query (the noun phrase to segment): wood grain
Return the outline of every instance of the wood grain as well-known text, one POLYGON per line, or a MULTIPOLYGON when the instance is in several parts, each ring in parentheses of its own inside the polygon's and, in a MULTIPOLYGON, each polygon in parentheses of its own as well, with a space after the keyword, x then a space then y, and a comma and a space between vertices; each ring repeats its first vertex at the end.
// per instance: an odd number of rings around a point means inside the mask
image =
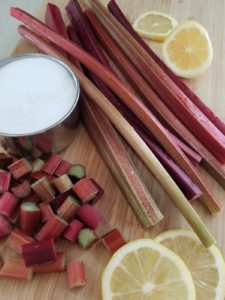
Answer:
MULTIPOLYGON (((118 187, 82 125, 82 123, 74 132, 74 139, 72 143, 62 155, 73 163, 82 163, 87 166, 88 176, 93 176, 104 189, 105 193, 103 199, 95 206, 104 215, 105 223, 101 230, 116 227, 120 230, 127 241, 144 237, 154 237, 157 233, 170 228, 188 228, 189 226, 158 183, 152 176, 133 152, 129 150, 146 184, 156 200, 165 218, 160 224, 146 231, 141 228, 118 187)), ((148 10, 159 10, 170 14, 180 21, 190 18, 194 18, 203 24, 209 32, 214 48, 214 59, 211 68, 203 75, 189 82, 192 87, 201 97, 221 118, 225 119, 225 72, 225 61, 223 53, 225 46, 224 32, 225 24, 224 14, 225 2, 220 0, 209 1, 201 0, 167 0, 144 0, 140 1, 124 0, 117 0, 119 4, 132 22, 138 15, 148 10)), ((36 275, 30 283, 5 280, 0 281, 0 300, 17 299, 47 300, 52 299, 65 299, 92 300, 101 299, 101 274, 109 259, 109 255, 100 243, 87 251, 83 251, 77 246, 62 240, 56 245, 59 251, 66 251, 67 261, 74 259, 83 260, 85 263, 88 281, 88 286, 74 291, 68 291, 66 284, 66 278, 65 274, 36 275)), ((218 245, 225 257, 225 210, 215 216, 210 216, 201 203, 193 203, 196 209, 218 241, 218 245)), ((207 183, 213 190, 218 199, 223 201, 225 194, 222 189, 203 169, 199 170, 203 175, 207 183)), ((27 52, 32 49, 23 40, 16 49, 16 53, 27 52)), ((66 19, 64 8, 68 0, 51 1, 60 6, 66 19)), ((5 256, 14 254, 4 247, 4 242, 1 242, 1 253, 5 256)), ((160 53, 160 45, 151 43, 154 48, 160 53)), ((43 8, 38 15, 43 19, 44 11, 43 8)), ((44 6, 48 1, 43 1, 44 6)))

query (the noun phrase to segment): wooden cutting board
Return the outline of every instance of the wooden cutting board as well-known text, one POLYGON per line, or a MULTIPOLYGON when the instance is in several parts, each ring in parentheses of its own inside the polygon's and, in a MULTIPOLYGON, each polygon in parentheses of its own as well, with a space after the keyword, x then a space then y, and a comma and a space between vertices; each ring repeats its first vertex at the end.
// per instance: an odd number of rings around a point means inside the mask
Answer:
MULTIPOLYGON (((73 163, 83 163, 87 168, 88 176, 95 178, 105 191, 104 197, 96 205, 97 209, 103 214, 105 221, 103 229, 116 227, 120 230, 127 241, 144 237, 153 237, 162 231, 172 228, 188 228, 189 226, 161 187, 132 151, 130 150, 131 155, 145 182, 155 199, 165 217, 160 224, 149 230, 143 230, 138 223, 121 192, 82 125, 82 123, 74 132, 74 141, 62 155, 73 163)), ((168 0, 144 0, 140 1, 124 0, 117 0, 120 6, 132 22, 139 15, 148 10, 157 10, 171 14, 180 21, 190 18, 196 19, 206 27, 211 37, 214 48, 214 58, 213 63, 209 70, 203 75, 189 83, 192 87, 211 108, 221 117, 225 120, 225 60, 224 56, 225 42, 225 21, 224 16, 225 2, 220 0, 209 1, 201 0, 168 0)), ((88 282, 87 286, 73 291, 68 290, 66 284, 66 273, 54 274, 35 275, 31 283, 6 280, 0 280, 0 300, 16 299, 37 300, 69 299, 86 300, 92 300, 101 299, 101 278, 102 272, 108 261, 110 256, 101 244, 97 244, 88 251, 83 251, 76 245, 63 240, 57 243, 58 251, 66 251, 67 261, 74 259, 83 260, 85 264, 88 282)), ((225 257, 225 210, 215 216, 211 216, 200 202, 195 202, 194 206, 217 240, 219 247, 225 257)), ((225 194, 222 189, 203 169, 199 170, 219 200, 223 202, 225 194)), ((30 46, 22 40, 13 54, 31 51, 30 46)), ((51 1, 60 6, 66 21, 67 19, 64 8, 68 0, 51 1)), ((2 255, 16 255, 6 248, 3 241, 0 246, 2 255)), ((48 1, 43 1, 43 7, 38 16, 43 19, 45 6, 48 1)), ((160 45, 151 44, 160 54, 160 45)))

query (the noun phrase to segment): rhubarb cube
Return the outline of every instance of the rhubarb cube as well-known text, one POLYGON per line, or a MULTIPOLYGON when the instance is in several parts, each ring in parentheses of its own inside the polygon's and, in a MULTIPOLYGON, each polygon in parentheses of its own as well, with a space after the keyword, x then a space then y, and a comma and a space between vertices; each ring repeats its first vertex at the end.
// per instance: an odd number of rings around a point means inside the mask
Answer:
POLYGON ((9 165, 8 168, 12 174, 15 179, 18 179, 32 172, 32 166, 28 160, 24 158, 22 158, 9 165))

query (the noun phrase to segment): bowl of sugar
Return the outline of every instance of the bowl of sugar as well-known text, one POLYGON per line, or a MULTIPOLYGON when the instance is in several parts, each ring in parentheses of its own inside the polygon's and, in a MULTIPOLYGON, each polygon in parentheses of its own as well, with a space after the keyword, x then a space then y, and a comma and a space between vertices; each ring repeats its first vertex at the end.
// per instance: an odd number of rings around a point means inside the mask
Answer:
POLYGON ((42 54, 34 53, 20 55, 9 57, 0 61, 0 110, 1 114, 0 123, 0 136, 12 147, 20 149, 22 155, 39 156, 43 154, 58 153, 68 146, 74 137, 74 131, 79 120, 78 103, 80 92, 79 82, 75 74, 69 66, 62 61, 53 57, 42 54))

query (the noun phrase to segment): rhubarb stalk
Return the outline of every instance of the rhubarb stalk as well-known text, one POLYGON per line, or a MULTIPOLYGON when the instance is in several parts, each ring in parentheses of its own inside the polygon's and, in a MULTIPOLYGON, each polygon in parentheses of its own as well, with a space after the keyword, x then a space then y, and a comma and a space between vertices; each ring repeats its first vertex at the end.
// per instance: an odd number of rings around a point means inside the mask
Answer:
MULTIPOLYGON (((95 23, 99 21, 95 18, 91 28, 83 13, 78 3, 72 0, 66 8, 71 16, 73 24, 77 28, 79 35, 82 39, 85 49, 94 56, 110 70, 112 69, 105 55, 99 45, 92 30, 92 28, 95 28, 95 23)), ((159 149, 159 154, 161 162, 165 165, 167 170, 179 185, 186 196, 191 200, 198 198, 202 194, 198 187, 192 183, 188 177, 169 157, 166 153, 164 154, 160 148, 156 146, 155 149, 159 149)), ((119 111, 122 109, 122 112, 125 117, 135 128, 139 125, 135 124, 134 117, 127 109, 122 107, 119 101, 103 82, 98 79, 93 73, 91 77, 96 85, 119 111)), ((102 37, 103 43, 109 41, 110 45, 108 46, 122 68, 129 63, 115 44, 110 43, 110 38, 105 31, 104 37, 102 37)), ((133 79, 133 84, 137 86, 147 100, 149 99, 147 91, 149 91, 149 85, 143 81, 140 77, 133 79), (141 79, 141 84, 138 83, 141 79), (142 83, 144 84, 144 89, 142 84, 142 83)), ((187 151, 189 150, 190 155, 199 161, 199 155, 193 153, 189 147, 184 148, 185 145, 180 141, 180 146, 187 151)), ((90 22, 94 16, 90 11, 86 12, 87 17, 90 17, 90 22)), ((135 74, 136 70, 134 68, 126 72, 128 76, 133 73, 135 74)), ((104 32, 101 23, 97 26, 104 32)), ((86 113, 84 113, 84 120, 87 118, 86 113)), ((87 127, 90 120, 85 123, 87 127)), ((92 132, 90 127, 88 131, 92 132)), ((138 130, 139 136, 141 131, 138 130)))
POLYGON ((65 269, 65 253, 63 252, 56 252, 56 257, 55 261, 41 264, 35 265, 33 267, 33 272, 38 273, 48 273, 59 272, 63 272, 65 269))
POLYGON ((19 221, 20 225, 20 229, 28 235, 33 235, 38 230, 40 223, 41 216, 41 212, 37 205, 35 203, 29 202, 24 202, 20 207, 20 216, 19 221))
POLYGON ((206 106, 198 96, 170 69, 166 65, 149 46, 145 42, 133 28, 132 26, 115 1, 111 0, 108 4, 108 9, 114 16, 124 27, 136 40, 151 57, 166 73, 174 82, 189 98, 211 121, 224 135, 225 133, 225 125, 223 121, 217 116, 214 113, 210 108, 206 106))
POLYGON ((174 113, 192 132, 220 161, 221 163, 225 163, 225 137, 213 124, 189 99, 176 85, 148 54, 146 52, 139 44, 123 27, 98 0, 90 0, 91 7, 104 25, 107 30, 131 60, 135 62, 135 66, 152 87, 160 96, 164 102, 174 113))
POLYGON ((28 236, 24 233, 21 231, 17 229, 16 229, 11 232, 6 241, 6 246, 20 254, 22 253, 22 245, 35 241, 34 240, 32 237, 28 236))
MULTIPOLYGON (((173 201, 176 205, 207 248, 216 242, 205 226, 196 212, 189 203, 172 179, 153 154, 148 148, 132 127, 121 115, 96 87, 73 65, 70 65, 76 73, 80 81, 82 87, 89 96, 99 105, 122 135, 133 148, 156 178, 157 178, 168 193, 173 201)), ((45 53, 64 60, 66 63, 70 63, 63 55, 47 42, 24 26, 20 26, 19 29, 20 34, 45 53)), ((17 9, 14 9, 13 15, 17 14, 17 18, 21 18, 21 11, 17 9)), ((22 11, 22 19, 26 18, 27 14, 22 11)), ((74 49, 74 44, 69 43, 69 48, 74 49)), ((28 16, 28 24, 29 24, 33 17, 28 16)), ((60 39, 62 41, 60 36, 56 35, 56 39, 60 39)), ((39 26, 39 21, 34 23, 39 26)), ((84 53, 80 49, 78 53, 84 53)), ((54 33, 51 30, 50 35, 54 33)), ((46 27, 41 24, 45 29, 46 27)), ((75 45, 75 49, 78 49, 75 45)), ((83 58, 87 56, 85 54, 83 58)), ((53 36, 53 41, 55 40, 53 36)), ((24 22, 27 22, 25 19, 24 22)))
MULTIPOLYGON (((11 15, 15 17, 41 35, 68 52, 68 53, 76 58, 97 75, 123 100, 152 133, 165 148, 168 152, 181 167, 192 179, 199 187, 202 191, 206 201, 205 201, 211 212, 218 212, 221 208, 221 204, 216 200, 200 177, 194 166, 190 162, 180 149, 172 140, 164 128, 149 110, 145 106, 138 97, 133 94, 130 90, 121 83, 122 82, 95 59, 77 45, 67 40, 48 28, 41 22, 21 9, 15 8, 11 8, 11 15)), ((115 116, 112 117, 114 107, 109 106, 109 102, 105 97, 103 101, 95 98, 94 100, 98 102, 101 107, 107 114, 113 123, 115 122, 115 116)), ((93 87, 75 66, 72 68, 76 69, 76 73, 78 76, 81 84, 88 95, 93 88, 93 87)), ((113 124, 118 128, 121 124, 121 117, 119 113, 119 124, 113 124)), ((20 27, 19 31, 24 33, 24 28, 20 27)), ((93 93, 89 96, 93 98, 93 93)), ((120 130, 125 131, 121 127, 120 130)), ((63 55, 58 54, 62 57, 63 55)))
POLYGON ((72 261, 67 264, 67 278, 68 288, 71 289, 78 287, 80 287, 86 285, 87 281, 85 275, 84 265, 83 262, 76 261, 72 261))
POLYGON ((3 266, 1 270, 0 271, 0 278, 14 279, 19 280, 24 280, 28 281, 32 279, 32 277, 33 273, 32 268, 27 268, 22 258, 8 257, 5 261, 3 266))
POLYGON ((38 241, 34 241, 30 243, 24 244, 22 246, 22 256, 24 260, 26 267, 30 267, 39 264, 55 261, 56 257, 56 252, 54 242, 53 240, 47 240, 40 242, 38 241))

